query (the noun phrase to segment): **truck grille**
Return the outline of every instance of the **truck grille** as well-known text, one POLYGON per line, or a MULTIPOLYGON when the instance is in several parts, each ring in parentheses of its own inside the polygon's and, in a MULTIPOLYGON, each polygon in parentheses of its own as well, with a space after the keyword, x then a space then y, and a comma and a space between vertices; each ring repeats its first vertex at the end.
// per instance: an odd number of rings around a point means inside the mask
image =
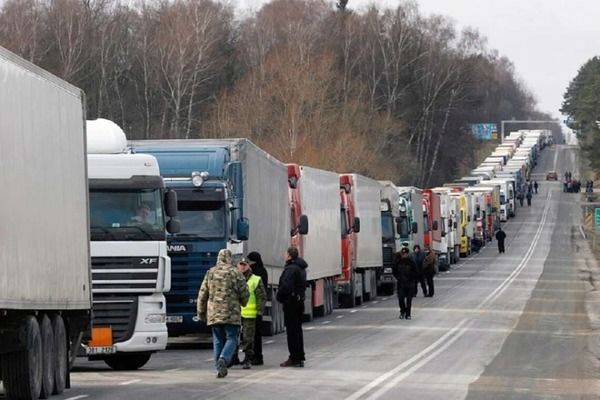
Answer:
POLYGON ((393 248, 389 247, 384 247, 382 257, 383 255, 383 264, 387 266, 393 264, 394 260, 394 255, 393 248))
POLYGON ((94 294, 130 293, 145 294, 149 294, 156 291, 157 282, 159 267, 159 259, 156 257, 145 258, 135 257, 92 257, 92 290, 94 294))
POLYGON ((135 327, 138 305, 137 296, 114 296, 110 295, 94 294, 93 299, 93 326, 110 326, 112 329, 112 335, 113 343, 124 342, 131 338, 135 327))
POLYGON ((217 253, 213 252, 196 252, 198 253, 176 254, 171 254, 171 289, 167 296, 167 310, 168 314, 173 314, 185 312, 195 312, 196 308, 195 303, 199 289, 206 273, 216 262, 217 253))

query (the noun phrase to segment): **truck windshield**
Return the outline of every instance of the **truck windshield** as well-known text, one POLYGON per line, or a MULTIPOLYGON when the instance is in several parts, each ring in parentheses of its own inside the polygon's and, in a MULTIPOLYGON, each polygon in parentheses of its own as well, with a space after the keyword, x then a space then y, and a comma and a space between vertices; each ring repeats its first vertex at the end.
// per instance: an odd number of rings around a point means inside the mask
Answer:
POLYGON ((90 189, 90 228, 92 241, 126 241, 165 240, 165 223, 162 205, 162 193, 160 189, 136 189, 128 190, 90 189))
POLYGON ((201 238, 224 238, 226 229, 224 208, 225 204, 223 201, 206 201, 184 200, 178 200, 178 218, 181 224, 181 231, 175 236, 195 236, 201 238))
POLYGON ((424 232, 429 232, 430 230, 428 214, 425 212, 424 211, 423 216, 424 232))
POLYGON ((395 235, 393 223, 393 218, 391 214, 382 214, 381 218, 382 226, 382 240, 385 242, 389 242, 394 240, 395 239, 395 235))
POLYGON ((503 205, 506 203, 506 199, 505 194, 500 194, 500 204, 503 205))
POLYGON ((341 212, 341 219, 340 217, 341 223, 341 233, 342 237, 346 237, 349 231, 349 229, 347 217, 346 210, 342 208, 340 212, 341 212))

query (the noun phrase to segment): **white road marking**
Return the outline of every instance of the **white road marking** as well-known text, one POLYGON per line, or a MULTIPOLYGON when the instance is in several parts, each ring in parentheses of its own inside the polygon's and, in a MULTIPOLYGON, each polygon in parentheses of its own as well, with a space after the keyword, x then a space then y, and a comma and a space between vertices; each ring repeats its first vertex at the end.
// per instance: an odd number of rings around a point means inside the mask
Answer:
POLYGON ((325 325, 331 323, 331 321, 323 321, 322 324, 325 325))
POLYGON ((372 302, 372 304, 376 304, 380 302, 376 300, 372 302))
POLYGON ((119 383, 119 385, 123 385, 123 386, 132 384, 136 383, 141 382, 141 379, 136 379, 132 380, 119 383))
POLYGON ((383 300, 381 301, 385 301, 389 298, 385 297, 381 299, 383 300))
POLYGON ((213 357, 210 358, 205 360, 205 362, 210 362, 214 361, 213 357))
POLYGON ((344 317, 343 315, 340 315, 335 318, 340 319, 344 317))
MULTIPOLYGON (((444 351, 464 334, 469 330, 464 327, 469 323, 469 319, 463 319, 449 331, 429 346, 393 369, 381 375, 345 399, 346 400, 358 400, 375 388, 379 387, 379 390, 367 397, 367 400, 374 400, 378 399, 390 389, 432 360, 444 351), (405 368, 409 368, 402 373, 401 373, 405 368)), ((530 246, 524 258, 508 277, 474 309, 480 311, 484 307, 490 304, 498 298, 516 278, 523 269, 531 257, 540 239, 548 216, 551 194, 553 192, 548 192, 546 199, 546 205, 538 229, 530 246)))
POLYGON ((311 331, 309 330, 313 330, 316 328, 312 326, 310 327, 308 327, 304 330, 311 331))
POLYGON ((78 400, 83 399, 89 397, 89 395, 85 394, 84 395, 80 395, 72 397, 65 399, 66 400, 78 400))
POLYGON ((359 310, 354 309, 349 311, 351 312, 349 313, 354 313, 358 311, 359 310))
MULTIPOLYGON (((176 368, 172 369, 165 371, 169 373, 174 373, 179 371, 182 369, 180 368, 176 368)), ((212 357, 211 360, 212 362, 212 357)))
POLYGON ((271 344, 275 343, 275 340, 268 340, 263 343, 265 344, 271 344))

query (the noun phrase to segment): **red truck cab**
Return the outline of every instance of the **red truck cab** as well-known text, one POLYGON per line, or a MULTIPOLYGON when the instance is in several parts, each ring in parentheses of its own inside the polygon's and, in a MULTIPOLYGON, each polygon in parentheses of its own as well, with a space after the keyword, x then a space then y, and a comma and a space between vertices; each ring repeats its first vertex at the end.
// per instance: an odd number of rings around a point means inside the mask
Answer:
POLYGON ((360 229, 358 219, 355 213, 355 206, 351 194, 354 185, 353 180, 351 175, 340 175, 340 201, 341 223, 341 243, 342 265, 342 274, 336 278, 338 288, 339 302, 341 307, 350 308, 355 307, 357 294, 355 288, 355 277, 353 272, 355 255, 356 235, 360 229))

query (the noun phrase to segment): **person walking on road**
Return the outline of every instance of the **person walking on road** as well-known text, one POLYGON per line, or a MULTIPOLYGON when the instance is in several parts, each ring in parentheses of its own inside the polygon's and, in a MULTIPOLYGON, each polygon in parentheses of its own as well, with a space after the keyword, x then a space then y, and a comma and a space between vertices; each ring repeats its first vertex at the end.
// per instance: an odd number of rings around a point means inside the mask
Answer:
POLYGON ((531 182, 529 182, 528 187, 528 193, 533 193, 533 183, 531 182))
POLYGON ((397 281, 397 293, 400 310, 400 319, 411 319, 411 311, 413 292, 415 288, 415 282, 417 278, 417 273, 416 266, 409 254, 409 249, 405 247, 401 249, 401 250, 393 268, 393 274, 397 281))
POLYGON ((428 246, 425 249, 425 257, 423 261, 423 273, 425 277, 428 289, 427 290, 426 297, 434 297, 434 275, 436 274, 437 258, 435 254, 431 250, 428 246))
POLYGON ((522 192, 519 192, 518 196, 517 196, 519 200, 521 208, 522 206, 523 208, 524 202, 524 196, 522 192))
POLYGON ((505 253, 505 244, 506 234, 502 229, 500 226, 495 236, 498 243, 498 249, 500 254, 505 253))
POLYGON ((206 273, 199 292, 197 302, 197 313, 200 320, 205 321, 207 326, 211 327, 213 336, 214 359, 218 373, 216 378, 224 378, 227 374, 227 366, 233 358, 237 345, 241 322, 241 307, 246 305, 250 296, 245 277, 232 264, 232 255, 230 250, 224 249, 218 253, 217 264, 206 273))
POLYGON ((417 244, 413 246, 413 252, 412 257, 416 267, 417 274, 415 282, 414 287, 413 297, 416 297, 418 293, 419 282, 423 293, 423 296, 427 296, 427 289, 425 281, 425 277, 423 273, 423 267, 424 255, 421 251, 421 247, 417 244))
POLYGON ((304 367, 305 357, 302 327, 302 323, 304 311, 305 291, 307 287, 306 278, 306 270, 309 266, 303 259, 299 257, 297 248, 291 246, 285 253, 286 261, 284 270, 280 278, 276 298, 279 302, 283 304, 284 320, 286 330, 289 355, 288 359, 280 364, 281 367, 304 367))
MULTIPOLYGON (((262 348, 262 314, 258 314, 255 320, 256 328, 255 326, 254 349, 254 356, 252 361, 252 365, 260 366, 264 364, 262 348)), ((260 253, 256 252, 250 252, 247 257, 250 263, 253 274, 259 276, 266 291, 268 287, 268 274, 266 269, 264 266, 260 253)))
POLYGON ((254 343, 256 327, 256 318, 262 314, 264 306, 266 302, 266 292, 262 282, 261 278, 253 273, 250 266, 250 262, 246 257, 242 257, 237 264, 238 269, 244 276, 248 285, 249 297, 247 304, 241 308, 242 326, 242 339, 241 346, 246 358, 241 362, 243 369, 250 369, 254 358, 254 343))
POLYGON ((534 190, 535 194, 538 194, 538 191, 539 185, 537 181, 534 181, 534 190))
POLYGON ((527 201, 527 205, 530 206, 531 206, 532 195, 531 192, 527 192, 526 197, 527 201))

